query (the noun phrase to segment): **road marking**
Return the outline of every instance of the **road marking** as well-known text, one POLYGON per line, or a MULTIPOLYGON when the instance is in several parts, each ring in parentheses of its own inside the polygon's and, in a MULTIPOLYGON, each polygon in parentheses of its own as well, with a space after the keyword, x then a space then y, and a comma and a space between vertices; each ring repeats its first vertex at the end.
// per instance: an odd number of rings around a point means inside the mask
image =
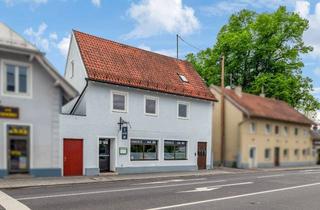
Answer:
POLYGON ((177 192, 180 193, 197 192, 206 192, 211 191, 222 188, 223 187, 235 186, 244 185, 253 184, 253 182, 243 182, 241 183, 235 183, 231 184, 219 185, 206 187, 196 188, 193 190, 185 191, 177 192))
POLYGON ((4 207, 7 210, 29 210, 31 209, 17 200, 8 195, 1 191, 0 192, 0 205, 4 207))
POLYGON ((270 190, 257 192, 244 194, 233 196, 224 197, 206 200, 199 201, 186 203, 179 204, 175 205, 151 208, 147 210, 156 210, 169 209, 182 207, 195 205, 207 203, 220 201, 234 199, 243 197, 247 197, 257 195, 266 194, 271 193, 284 191, 297 189, 302 188, 310 187, 320 185, 320 182, 309 184, 296 186, 290 187, 282 188, 270 190))
POLYGON ((101 194, 106 193, 121 192, 128 191, 143 190, 148 189, 167 188, 172 187, 187 186, 201 184, 218 183, 227 181, 225 180, 216 180, 214 181, 202 181, 190 183, 173 184, 169 185, 154 186, 138 187, 133 188, 115 189, 111 190, 95 191, 85 192, 60 194, 50 195, 39 196, 27 197, 20 198, 16 199, 21 201, 24 200, 31 200, 40 199, 53 198, 64 197, 75 196, 86 195, 101 194))
POLYGON ((269 175, 261 176, 257 177, 258 179, 265 178, 280 177, 282 177, 286 175, 284 174, 277 174, 273 175, 269 175))
POLYGON ((200 181, 207 180, 207 178, 199 178, 195 179, 177 179, 169 180, 159 181, 151 182, 141 183, 131 184, 135 186, 140 185, 146 185, 161 184, 174 183, 179 182, 194 181, 200 181))

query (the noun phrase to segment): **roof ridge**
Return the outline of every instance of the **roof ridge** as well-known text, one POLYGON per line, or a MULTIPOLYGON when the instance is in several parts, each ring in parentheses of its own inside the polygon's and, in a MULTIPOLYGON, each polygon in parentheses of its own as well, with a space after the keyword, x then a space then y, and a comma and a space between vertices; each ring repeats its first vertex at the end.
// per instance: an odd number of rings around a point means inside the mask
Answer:
POLYGON ((144 51, 148 53, 150 53, 161 56, 174 60, 178 62, 182 62, 191 63, 185 60, 179 59, 166 55, 158 53, 144 49, 134 46, 126 44, 121 43, 119 42, 104 38, 101 36, 91 34, 84 32, 78 30, 72 29, 73 32, 81 33, 86 35, 94 37, 100 39, 104 41, 107 41, 121 46, 126 47, 132 48, 138 50, 144 51))

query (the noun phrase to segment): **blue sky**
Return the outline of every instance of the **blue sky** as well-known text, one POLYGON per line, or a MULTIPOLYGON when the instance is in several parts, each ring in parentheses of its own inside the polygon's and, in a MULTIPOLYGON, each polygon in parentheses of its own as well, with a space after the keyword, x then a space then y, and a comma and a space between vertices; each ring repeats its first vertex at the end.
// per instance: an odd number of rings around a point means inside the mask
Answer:
MULTIPOLYGON (((320 0, 310 0, 304 1, 286 0, 171 0, 55 0, 0 0, 0 20, 8 25, 36 45, 47 54, 48 59, 56 66, 60 73, 64 73, 64 68, 68 46, 70 31, 74 29, 104 37, 109 39, 172 56, 175 56, 175 34, 179 33, 186 40, 202 50, 213 45, 216 39, 216 35, 222 25, 226 23, 230 14, 244 8, 252 9, 258 12, 273 11, 280 5, 285 5, 289 10, 297 12, 302 16, 310 21, 310 28, 305 35, 305 42, 315 48, 314 52, 309 55, 303 57, 305 64, 304 75, 311 77, 314 81, 315 90, 314 95, 320 99, 320 0)), ((197 50, 181 43, 180 48, 180 57, 184 57, 188 52, 197 52, 197 50)))

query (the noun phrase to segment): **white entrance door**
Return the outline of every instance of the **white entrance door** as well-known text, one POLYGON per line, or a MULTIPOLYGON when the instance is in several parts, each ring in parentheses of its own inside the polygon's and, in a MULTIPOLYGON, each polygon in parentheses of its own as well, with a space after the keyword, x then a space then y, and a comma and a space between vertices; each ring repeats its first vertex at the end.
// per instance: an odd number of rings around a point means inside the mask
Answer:
POLYGON ((251 147, 249 150, 249 168, 255 168, 257 167, 256 154, 256 149, 255 147, 251 147))

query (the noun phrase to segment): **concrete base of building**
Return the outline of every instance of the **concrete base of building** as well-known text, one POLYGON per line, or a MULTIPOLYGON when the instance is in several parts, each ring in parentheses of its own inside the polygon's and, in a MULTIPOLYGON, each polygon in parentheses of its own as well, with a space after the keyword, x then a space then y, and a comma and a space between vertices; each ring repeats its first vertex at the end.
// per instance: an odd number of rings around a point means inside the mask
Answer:
POLYGON ((38 168, 36 169, 30 169, 30 175, 31 175, 35 177, 57 177, 62 176, 62 170, 59 168, 38 168))
POLYGON ((6 176, 7 176, 7 170, 3 169, 0 169, 0 178, 2 178, 6 176))
MULTIPOLYGON (((197 166, 193 166, 193 165, 191 166, 163 166, 145 167, 126 167, 116 168, 116 172, 118 172, 118 174, 131 174, 146 173, 165 172, 169 172, 188 171, 194 171, 198 170, 197 166)), ((209 168, 210 168, 210 166, 206 166, 209 168)))
MULTIPOLYGON (((313 161, 305 161, 303 162, 280 162, 280 166, 277 167, 297 167, 306 166, 312 166, 317 164, 313 161)), ((257 168, 272 168, 276 167, 274 164, 275 163, 258 163, 257 166, 257 168)), ((249 164, 247 163, 240 163, 239 167, 238 168, 248 169, 249 168, 249 164)))
POLYGON ((99 175, 100 171, 100 169, 98 168, 85 168, 85 175, 88 176, 94 176, 99 175))

